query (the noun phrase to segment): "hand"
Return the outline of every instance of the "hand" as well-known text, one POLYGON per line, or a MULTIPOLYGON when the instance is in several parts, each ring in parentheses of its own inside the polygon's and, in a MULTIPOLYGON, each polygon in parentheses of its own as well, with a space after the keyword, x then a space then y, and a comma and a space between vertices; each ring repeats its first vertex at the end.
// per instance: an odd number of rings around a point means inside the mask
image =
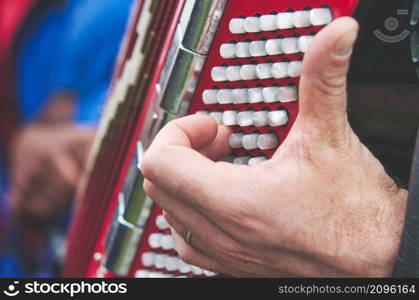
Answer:
POLYGON ((12 207, 16 216, 29 216, 44 222, 52 221, 59 213, 63 211, 73 198, 76 186, 83 170, 85 157, 93 138, 94 132, 90 129, 69 124, 51 125, 33 124, 23 129, 16 139, 12 152, 11 176, 12 194, 12 207))
POLYGON ((254 167, 233 165, 225 162, 213 162, 230 153, 227 145, 228 129, 219 126, 208 116, 191 116, 171 122, 159 134, 142 161, 142 170, 146 180, 144 186, 146 193, 164 209, 174 235, 178 253, 188 263, 224 274, 249 277, 261 276, 266 277, 295 276, 299 277, 348 276, 386 276, 390 274, 398 251, 404 220, 407 191, 398 188, 380 163, 360 141, 351 128, 347 118, 346 76, 353 45, 359 27, 352 18, 342 18, 335 21, 317 35, 305 57, 300 87, 300 113, 288 137, 276 152, 273 158, 254 167), (190 244, 183 240, 189 230, 192 234, 190 244))

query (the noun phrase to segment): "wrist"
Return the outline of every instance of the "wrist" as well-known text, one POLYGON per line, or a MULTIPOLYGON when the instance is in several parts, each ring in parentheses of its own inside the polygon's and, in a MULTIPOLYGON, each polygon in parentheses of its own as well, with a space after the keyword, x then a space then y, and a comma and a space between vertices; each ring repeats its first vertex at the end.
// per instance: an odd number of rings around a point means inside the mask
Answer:
POLYGON ((371 257, 381 258, 381 265, 374 276, 383 277, 387 277, 391 276, 397 257, 400 247, 402 239, 405 220, 405 216, 407 205, 408 191, 405 189, 398 188, 397 191, 392 191, 388 196, 386 202, 383 202, 383 216, 377 216, 381 219, 378 228, 381 232, 371 242, 382 248, 372 247, 372 249, 376 249, 374 253, 370 253, 371 257))

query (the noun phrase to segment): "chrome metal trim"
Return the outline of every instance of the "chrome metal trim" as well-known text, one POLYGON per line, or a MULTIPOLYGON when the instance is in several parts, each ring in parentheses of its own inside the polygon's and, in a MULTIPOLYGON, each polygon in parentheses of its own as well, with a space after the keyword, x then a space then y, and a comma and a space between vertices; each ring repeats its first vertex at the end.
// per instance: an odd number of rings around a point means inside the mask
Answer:
POLYGON ((227 2, 226 0, 210 1, 212 0, 197 0, 194 7, 184 38, 178 52, 175 64, 173 66, 168 85, 164 91, 164 95, 160 107, 168 113, 176 115, 180 117, 186 114, 188 107, 193 96, 205 62, 207 54, 212 43, 227 2))
POLYGON ((216 1, 206 0, 197 0, 192 13, 182 44, 184 48, 191 50, 202 55, 207 55, 208 53, 216 32, 223 12, 226 4, 228 0, 220 0, 216 1))
POLYGON ((175 66, 170 78, 170 83, 167 87, 162 101, 161 106, 166 112, 176 115, 180 117, 186 114, 189 103, 193 96, 205 62, 206 61, 206 57, 194 55, 189 52, 179 51, 175 66))
POLYGON ((144 179, 139 168, 144 152, 142 144, 138 142, 136 155, 133 159, 131 168, 135 168, 135 173, 130 176, 130 180, 127 180, 125 185, 127 188, 119 194, 117 211, 110 229, 107 235, 106 248, 106 253, 103 262, 103 266, 112 273, 122 276, 127 276, 133 262, 138 245, 144 232, 144 228, 149 218, 152 202, 145 194, 142 187, 144 179))

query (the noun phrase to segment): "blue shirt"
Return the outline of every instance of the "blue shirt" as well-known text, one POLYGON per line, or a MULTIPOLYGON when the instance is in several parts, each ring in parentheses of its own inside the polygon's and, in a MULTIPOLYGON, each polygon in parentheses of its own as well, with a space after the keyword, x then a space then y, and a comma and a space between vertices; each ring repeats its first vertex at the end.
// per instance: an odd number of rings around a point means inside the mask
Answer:
POLYGON ((22 117, 24 121, 30 121, 36 118, 45 106, 48 98, 56 93, 70 91, 75 93, 77 99, 75 121, 80 123, 93 124, 97 123, 110 81, 119 48, 126 25, 133 0, 72 0, 63 5, 51 6, 46 14, 26 30, 18 55, 18 66, 17 79, 22 117))

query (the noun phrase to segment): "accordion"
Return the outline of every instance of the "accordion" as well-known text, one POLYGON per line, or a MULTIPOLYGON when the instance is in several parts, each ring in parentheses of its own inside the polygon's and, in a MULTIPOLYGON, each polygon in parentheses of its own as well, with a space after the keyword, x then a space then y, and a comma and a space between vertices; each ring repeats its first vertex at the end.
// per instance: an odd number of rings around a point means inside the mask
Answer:
POLYGON ((335 18, 353 14, 358 4, 358 0, 266 0, 262 1, 242 0, 158 0, 136 1, 119 58, 107 104, 88 163, 88 170, 78 194, 79 202, 67 246, 64 275, 71 277, 129 277, 152 278, 187 277, 214 277, 219 275, 185 263, 178 257, 170 230, 160 208, 145 195, 140 164, 143 154, 160 128, 172 120, 190 114, 207 114, 215 118, 218 123, 233 127, 230 143, 233 150, 231 163, 255 165, 270 158, 286 137, 298 114, 298 89, 303 57, 314 35, 335 18))

